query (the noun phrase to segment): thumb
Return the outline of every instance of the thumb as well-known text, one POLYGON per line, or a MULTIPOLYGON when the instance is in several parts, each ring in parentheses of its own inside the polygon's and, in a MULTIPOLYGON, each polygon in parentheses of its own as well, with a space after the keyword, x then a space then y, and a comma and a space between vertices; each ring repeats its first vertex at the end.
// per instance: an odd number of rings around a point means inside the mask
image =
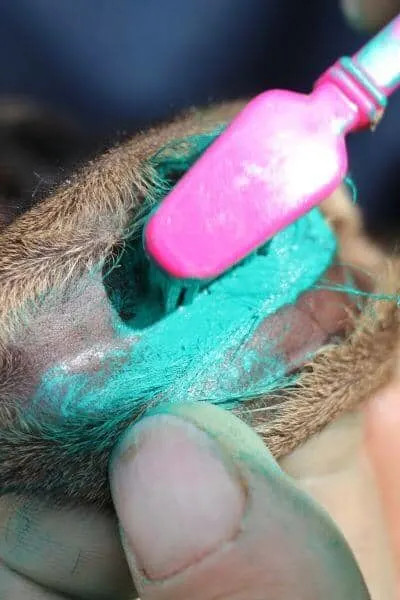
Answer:
POLYGON ((120 524, 124 548, 141 600, 211 600, 217 598, 244 600, 316 600, 322 598, 326 600, 366 600, 369 596, 348 546, 327 515, 293 485, 281 471, 256 434, 233 415, 211 405, 200 404, 161 406, 127 433, 113 456, 110 471, 112 493, 120 524))

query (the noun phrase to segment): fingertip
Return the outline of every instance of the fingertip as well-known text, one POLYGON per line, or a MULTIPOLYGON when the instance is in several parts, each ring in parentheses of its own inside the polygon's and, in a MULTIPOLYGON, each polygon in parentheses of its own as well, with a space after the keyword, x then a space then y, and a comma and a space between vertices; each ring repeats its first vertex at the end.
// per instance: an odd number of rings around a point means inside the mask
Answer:
POLYGON ((110 475, 113 498, 121 524, 123 544, 141 599, 163 600, 167 598, 201 600, 217 597, 262 598, 312 600, 323 597, 327 600, 343 597, 364 600, 368 597, 360 572, 346 543, 328 516, 283 473, 258 436, 242 422, 231 414, 213 406, 189 404, 163 407, 134 427, 125 436, 110 465, 110 475))
POLYGON ((400 534, 399 519, 400 481, 398 475, 398 469, 400 453, 400 381, 395 381, 384 390, 372 398, 365 407, 366 417, 366 444, 374 469, 375 476, 378 482, 384 508, 386 520, 392 541, 398 572, 400 572, 400 534))
POLYGON ((239 528, 246 501, 246 491, 234 464, 213 439, 190 423, 176 416, 163 414, 147 417, 126 435, 122 445, 113 459, 110 475, 112 494, 122 530, 125 548, 134 570, 140 570, 149 580, 160 580, 178 573, 201 559, 224 543, 234 538, 239 528))

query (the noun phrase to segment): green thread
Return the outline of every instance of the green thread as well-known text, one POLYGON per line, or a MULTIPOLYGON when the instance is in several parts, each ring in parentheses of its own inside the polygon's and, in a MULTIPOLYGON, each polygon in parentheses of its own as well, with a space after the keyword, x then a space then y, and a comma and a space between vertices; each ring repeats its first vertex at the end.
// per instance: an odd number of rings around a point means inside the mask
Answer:
MULTIPOLYGON (((66 420, 78 418, 89 421, 96 414, 139 414, 156 402, 207 401, 230 408, 241 402, 293 384, 294 378, 288 375, 290 367, 279 346, 280 339, 267 339, 267 333, 258 333, 266 319, 288 304, 293 304, 302 293, 312 288, 331 264, 336 250, 336 238, 317 208, 280 232, 251 256, 218 279, 203 287, 188 289, 166 278, 160 287, 160 275, 144 254, 140 237, 134 227, 120 255, 104 267, 104 282, 112 308, 112 319, 115 337, 114 347, 102 355, 95 371, 72 372, 66 364, 59 364, 44 374, 34 398, 34 410, 52 410, 66 420)), ((156 174, 152 191, 145 204, 147 211, 165 195, 222 130, 218 127, 216 131, 175 141, 158 151, 149 162, 156 174)), ((140 219, 142 226, 146 216, 144 212, 140 219)))
POLYGON ((361 290, 357 288, 350 285, 338 284, 326 284, 322 283, 314 286, 314 289, 337 292, 348 294, 350 296, 356 296, 374 300, 379 301, 383 300, 385 301, 396 302, 397 305, 400 306, 400 296, 396 294, 387 294, 375 293, 361 290))
POLYGON ((354 180, 350 174, 346 174, 348 175, 344 178, 344 183, 348 188, 351 194, 352 203, 353 205, 357 204, 358 200, 358 190, 354 180))

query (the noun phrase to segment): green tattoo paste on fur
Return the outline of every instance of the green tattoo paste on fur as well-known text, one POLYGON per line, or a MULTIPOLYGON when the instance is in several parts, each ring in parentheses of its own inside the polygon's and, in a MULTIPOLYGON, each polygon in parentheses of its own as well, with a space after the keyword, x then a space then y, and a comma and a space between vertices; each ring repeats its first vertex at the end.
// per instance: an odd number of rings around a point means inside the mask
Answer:
MULTIPOLYGON (((130 237, 115 267, 106 264, 104 282, 112 308, 112 324, 119 348, 102 354, 99 367, 93 372, 74 372, 62 363, 45 374, 35 395, 34 406, 55 405, 63 418, 132 409, 132 413, 139 412, 159 401, 207 401, 230 408, 237 403, 287 385, 292 379, 287 377, 288 366, 278 347, 280 340, 265 340, 265 336, 257 335, 263 322, 284 306, 295 303, 300 294, 310 289, 330 266, 336 252, 336 239, 319 210, 315 209, 281 232, 255 253, 223 276, 200 289, 187 290, 156 273, 144 255, 140 236, 137 231, 130 237)), ((213 140, 219 131, 174 142, 158 152, 152 160, 158 174, 153 197, 159 201, 213 140)))

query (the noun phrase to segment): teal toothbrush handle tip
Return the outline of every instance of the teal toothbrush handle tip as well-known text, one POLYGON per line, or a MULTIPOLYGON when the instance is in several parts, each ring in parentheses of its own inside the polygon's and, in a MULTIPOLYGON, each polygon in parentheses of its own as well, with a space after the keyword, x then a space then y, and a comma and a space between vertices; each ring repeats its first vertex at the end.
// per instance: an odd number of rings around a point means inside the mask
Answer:
POLYGON ((354 55, 353 60, 364 72, 381 92, 387 96, 391 95, 400 85, 400 13, 379 33, 373 38, 358 52, 354 55))

